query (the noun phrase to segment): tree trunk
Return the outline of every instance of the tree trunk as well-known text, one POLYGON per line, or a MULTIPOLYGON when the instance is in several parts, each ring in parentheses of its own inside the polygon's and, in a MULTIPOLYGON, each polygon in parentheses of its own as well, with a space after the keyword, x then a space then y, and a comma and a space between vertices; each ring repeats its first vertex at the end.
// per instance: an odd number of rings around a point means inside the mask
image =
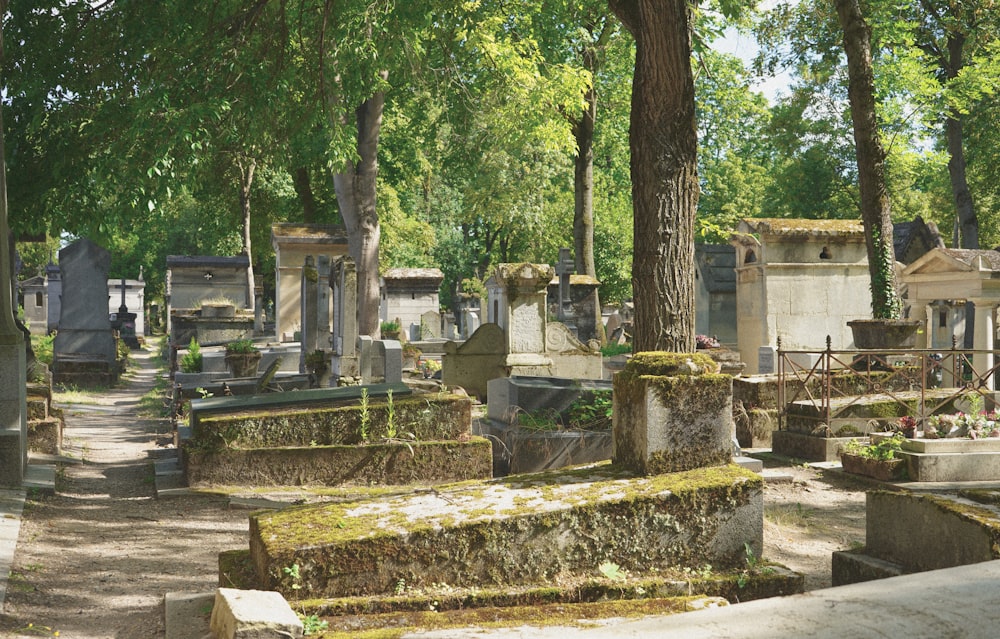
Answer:
MULTIPOLYGON (((597 278, 594 257, 593 173, 593 142, 597 105, 596 92, 594 84, 598 64, 596 52, 591 47, 586 47, 583 52, 584 67, 591 72, 593 80, 584 95, 585 106, 578 120, 574 122, 573 129, 578 151, 575 160, 574 192, 575 196, 574 223, 575 272, 597 278)), ((599 293, 595 291, 593 308, 587 310, 594 314, 593 322, 596 329, 596 336, 602 345, 606 342, 603 326, 599 293)))
MULTIPOLYGON (((949 154, 948 170, 956 209, 957 223, 961 237, 961 248, 972 249, 979 249, 978 221, 966 173, 966 162, 964 156, 962 115, 954 109, 948 116, 945 122, 946 141, 949 154)), ((963 33, 951 31, 947 38, 948 60, 940 60, 946 71, 945 75, 950 80, 956 78, 964 67, 963 52, 966 37, 963 33)))
POLYGON ((243 253, 248 257, 247 278, 247 308, 253 311, 255 307, 255 281, 253 269, 251 246, 251 218, 250 193, 256 165, 256 160, 252 159, 242 159, 238 161, 241 181, 240 186, 240 202, 242 221, 243 253))
POLYGON ((631 170, 634 217, 634 257, 632 272, 635 312, 634 352, 658 350, 689 352, 695 349, 694 296, 694 223, 699 193, 697 170, 693 74, 691 70, 691 13, 687 0, 609 0, 609 6, 635 38, 637 48, 633 84, 630 129, 631 170))
POLYGON ((358 301, 357 318, 359 335, 369 335, 375 337, 379 336, 379 288, 378 279, 380 228, 376 203, 377 151, 384 104, 384 93, 378 92, 358 107, 355 112, 357 132, 357 161, 348 161, 342 172, 334 175, 333 179, 339 207, 348 234, 348 249, 357 266, 358 280, 358 301))
POLYGON ((303 213, 303 222, 307 224, 315 223, 317 216, 317 208, 315 198, 311 186, 309 170, 305 167, 300 167, 295 170, 293 175, 294 187, 302 207, 303 213))
POLYGON ((885 181, 885 152, 879 138, 875 113, 874 82, 870 46, 870 31, 864 20, 857 0, 834 0, 844 35, 843 41, 848 64, 849 84, 848 92, 853 124, 858 172, 861 215, 865 233, 871 283, 873 317, 877 319, 892 319, 901 317, 902 307, 895 287, 895 267, 890 202, 885 181))

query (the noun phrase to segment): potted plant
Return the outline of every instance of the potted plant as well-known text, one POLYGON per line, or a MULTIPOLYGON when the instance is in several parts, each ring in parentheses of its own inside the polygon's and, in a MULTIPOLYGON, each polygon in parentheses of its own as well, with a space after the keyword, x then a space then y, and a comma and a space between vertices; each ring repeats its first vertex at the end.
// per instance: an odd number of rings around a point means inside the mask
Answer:
POLYGON ((896 433, 891 436, 881 437, 867 445, 860 440, 853 440, 847 443, 841 453, 841 462, 845 472, 866 476, 882 481, 889 481, 901 479, 905 476, 906 467, 905 460, 898 455, 905 437, 902 433, 896 433))
POLYGON ((404 369, 409 368, 416 368, 421 357, 422 353, 422 350, 410 343, 405 343, 402 348, 402 365, 404 369))
POLYGON ((229 342, 225 346, 226 351, 225 360, 231 375, 236 378, 249 377, 256 377, 258 366, 262 356, 251 339, 242 339, 229 342))
POLYGON ((393 320, 395 321, 382 321, 380 327, 381 333, 383 338, 388 339, 398 340, 400 333, 400 322, 393 320))

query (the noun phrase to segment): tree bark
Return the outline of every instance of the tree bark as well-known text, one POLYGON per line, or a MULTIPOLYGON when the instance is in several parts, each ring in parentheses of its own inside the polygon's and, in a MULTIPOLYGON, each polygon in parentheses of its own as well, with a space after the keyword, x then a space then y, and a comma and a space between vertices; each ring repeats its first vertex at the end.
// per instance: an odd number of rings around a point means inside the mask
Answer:
MULTIPOLYGON (((572 126, 577 146, 575 166, 574 193, 575 197, 574 220, 574 240, 575 266, 577 273, 596 276, 593 249, 594 221, 593 212, 593 142, 596 114, 596 93, 593 84, 584 93, 585 108, 572 126)), ((593 51, 588 48, 583 51, 584 66, 593 73, 596 71, 596 57, 593 51)))
POLYGON ((870 30, 865 22, 857 0, 834 0, 844 35, 843 41, 848 64, 849 85, 848 93, 853 123, 859 184, 861 216, 865 232, 871 286, 873 317, 877 319, 895 319, 901 316, 902 308, 895 284, 895 267, 890 202, 885 181, 885 152, 879 138, 876 120, 873 73, 870 46, 870 30))
POLYGON ((693 79, 690 63, 691 49, 691 12, 686 0, 609 0, 609 5, 636 40, 636 58, 633 82, 630 129, 631 170, 634 218, 634 257, 632 272, 635 312, 634 352, 658 350, 689 352, 695 349, 694 296, 694 224, 699 193, 693 79))
POLYGON ((348 249, 357 266, 358 280, 358 298, 357 321, 360 335, 379 336, 379 290, 378 279, 380 228, 376 204, 377 151, 384 104, 384 93, 378 92, 359 106, 355 112, 355 122, 357 130, 357 161, 347 161, 343 171, 334 175, 333 180, 339 207, 348 234, 348 249))
POLYGON ((256 166, 256 160, 251 159, 240 159, 238 163, 240 174, 240 202, 242 222, 243 253, 248 257, 247 278, 247 308, 253 311, 255 307, 255 283, 251 247, 251 216, 250 193, 256 166))
MULTIPOLYGON (((971 192, 966 175, 966 162, 964 156, 962 115, 954 109, 948 116, 945 122, 946 141, 949 154, 948 170, 952 189, 961 240, 961 248, 972 249, 979 249, 978 221, 971 192)), ((964 65, 963 56, 965 37, 962 33, 950 32, 947 39, 948 59, 943 65, 946 70, 946 76, 949 80, 958 76, 964 65)))
POLYGON ((298 167, 293 174, 294 188, 301 204, 303 213, 303 223, 310 224, 316 222, 317 214, 317 208, 315 198, 311 186, 309 171, 307 167, 298 167))

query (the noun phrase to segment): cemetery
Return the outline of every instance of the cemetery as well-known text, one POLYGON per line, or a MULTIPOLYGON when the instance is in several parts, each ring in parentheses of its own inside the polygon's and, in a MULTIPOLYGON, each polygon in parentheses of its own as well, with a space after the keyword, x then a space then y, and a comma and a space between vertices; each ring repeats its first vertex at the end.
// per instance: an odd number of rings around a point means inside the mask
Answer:
POLYGON ((292 637, 616 636, 718 638, 994 636, 1000 613, 989 596, 1000 582, 1000 396, 997 353, 1000 258, 996 48, 1000 27, 990 3, 795 0, 757 3, 632 0, 563 3, 163 2, 5 3, 0 39, 5 75, 0 109, 0 301, 0 635, 177 639, 292 637))

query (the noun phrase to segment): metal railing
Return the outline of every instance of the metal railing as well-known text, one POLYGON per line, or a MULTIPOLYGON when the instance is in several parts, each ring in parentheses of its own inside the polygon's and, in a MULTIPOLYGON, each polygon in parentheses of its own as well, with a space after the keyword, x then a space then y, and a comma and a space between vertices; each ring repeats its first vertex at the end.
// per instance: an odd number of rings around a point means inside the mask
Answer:
POLYGON ((788 407, 794 403, 805 404, 817 425, 831 425, 833 420, 848 413, 852 407, 875 395, 900 406, 893 411, 895 419, 906 414, 914 418, 919 428, 923 428, 927 419, 955 401, 973 392, 984 397, 983 405, 989 408, 997 406, 993 395, 1000 366, 999 352, 973 349, 924 349, 832 350, 830 336, 825 350, 783 350, 779 338, 777 351, 778 399, 779 429, 787 429, 788 407))

